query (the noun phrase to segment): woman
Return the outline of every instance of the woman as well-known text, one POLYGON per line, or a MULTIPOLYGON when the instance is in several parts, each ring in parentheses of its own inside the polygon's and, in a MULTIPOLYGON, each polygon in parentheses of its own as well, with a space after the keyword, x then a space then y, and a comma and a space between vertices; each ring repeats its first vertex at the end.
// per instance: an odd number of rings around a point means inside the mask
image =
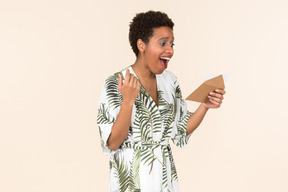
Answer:
POLYGON ((180 88, 176 77, 170 72, 166 70, 168 64, 174 53, 173 48, 174 43, 173 29, 174 23, 165 13, 152 11, 137 14, 130 25, 129 40, 132 48, 136 56, 136 60, 134 64, 106 79, 100 98, 97 122, 99 126, 102 147, 104 153, 110 155, 110 182, 109 191, 116 191, 167 192, 178 192, 178 183, 176 170, 169 143, 169 137, 176 146, 183 147, 187 144, 189 138, 192 132, 198 127, 209 108, 217 108, 221 105, 225 91, 220 89, 216 90, 209 95, 209 101, 201 104, 193 114, 187 111, 185 102, 182 97, 180 88))

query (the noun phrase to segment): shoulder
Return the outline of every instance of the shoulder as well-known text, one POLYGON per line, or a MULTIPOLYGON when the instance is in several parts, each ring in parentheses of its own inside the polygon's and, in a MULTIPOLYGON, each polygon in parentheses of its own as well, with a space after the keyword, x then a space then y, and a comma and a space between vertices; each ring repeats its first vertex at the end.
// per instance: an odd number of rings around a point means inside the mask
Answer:
POLYGON ((173 82, 178 81, 177 78, 171 71, 165 70, 166 71, 162 71, 164 72, 158 76, 163 80, 167 82, 168 80, 168 82, 172 82, 175 83, 173 82))
POLYGON ((105 79, 105 86, 107 86, 107 84, 117 84, 118 86, 119 75, 122 75, 122 77, 125 77, 126 71, 127 68, 130 68, 128 67, 125 68, 123 69, 117 72, 116 72, 113 74, 109 76, 105 79))
POLYGON ((111 75, 105 79, 105 84, 104 82, 105 87, 111 87, 109 86, 114 85, 118 84, 118 81, 119 77, 116 76, 119 76, 115 73, 116 74, 111 75))

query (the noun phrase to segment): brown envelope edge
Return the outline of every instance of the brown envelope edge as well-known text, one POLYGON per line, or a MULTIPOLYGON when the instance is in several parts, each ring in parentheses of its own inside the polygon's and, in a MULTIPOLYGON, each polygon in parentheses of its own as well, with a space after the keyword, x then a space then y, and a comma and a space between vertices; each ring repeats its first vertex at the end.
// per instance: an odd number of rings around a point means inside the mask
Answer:
POLYGON ((224 85, 223 75, 219 75, 202 83, 199 87, 186 98, 186 100, 189 100, 204 103, 202 102, 206 102, 208 99, 207 95, 208 97, 209 92, 213 91, 218 88, 223 89, 225 89, 225 83, 224 85))

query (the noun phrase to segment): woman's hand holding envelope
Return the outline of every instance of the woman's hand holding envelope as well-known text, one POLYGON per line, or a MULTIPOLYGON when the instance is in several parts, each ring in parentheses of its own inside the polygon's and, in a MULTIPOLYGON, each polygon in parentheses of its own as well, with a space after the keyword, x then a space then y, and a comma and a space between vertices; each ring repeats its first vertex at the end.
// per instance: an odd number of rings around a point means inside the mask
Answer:
POLYGON ((213 91, 208 94, 208 99, 205 101, 201 103, 201 104, 197 109, 190 117, 187 124, 187 128, 186 135, 188 135, 192 133, 200 124, 209 108, 219 108, 221 105, 224 98, 224 94, 227 92, 223 89, 217 88, 219 89, 217 89, 213 91))
POLYGON ((227 92, 223 89, 217 89, 214 91, 209 93, 208 96, 208 100, 203 103, 203 105, 207 108, 219 108, 221 105, 224 98, 224 94, 227 92))
POLYGON ((226 93, 225 88, 223 77, 223 75, 220 75, 216 77, 208 80, 203 83, 192 93, 185 99, 194 101, 202 103, 201 104, 197 109, 190 117, 187 124, 187 128, 186 135, 190 134, 199 126, 209 108, 219 108, 221 105, 224 98, 224 94, 226 93))
POLYGON ((220 75, 208 80, 207 80, 203 83, 192 93, 185 99, 189 100, 207 104, 206 105, 206 107, 211 108, 217 108, 220 106, 219 103, 221 104, 222 100, 223 100, 223 96, 225 93, 224 88, 225 90, 224 78, 223 80, 223 75, 220 75), (215 91, 218 90, 219 90, 219 92, 215 91), (210 96, 210 98, 208 97, 206 96, 210 96))

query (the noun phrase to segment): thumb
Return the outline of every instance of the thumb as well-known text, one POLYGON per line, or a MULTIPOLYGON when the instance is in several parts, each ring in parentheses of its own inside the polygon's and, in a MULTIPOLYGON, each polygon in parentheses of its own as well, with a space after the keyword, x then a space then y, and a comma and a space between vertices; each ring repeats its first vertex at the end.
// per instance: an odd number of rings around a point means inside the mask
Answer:
POLYGON ((118 89, 122 87, 123 83, 123 78, 121 74, 119 72, 118 77, 119 75, 118 85, 118 89))

